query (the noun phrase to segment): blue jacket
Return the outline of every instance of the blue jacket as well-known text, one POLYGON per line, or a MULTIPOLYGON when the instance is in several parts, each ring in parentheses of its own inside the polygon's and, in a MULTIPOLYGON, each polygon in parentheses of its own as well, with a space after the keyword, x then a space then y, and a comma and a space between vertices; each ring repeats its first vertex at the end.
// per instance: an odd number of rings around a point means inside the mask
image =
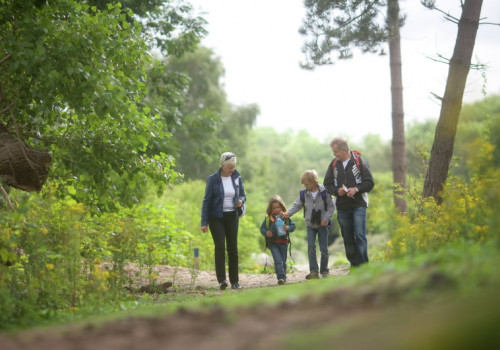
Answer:
MULTIPOLYGON (((222 218, 223 216, 224 188, 221 176, 221 169, 218 171, 210 175, 207 179, 205 193, 202 204, 201 221, 201 226, 208 226, 209 218, 212 217, 222 218)), ((231 176, 235 191, 234 202, 235 205, 240 199, 245 204, 246 197, 242 180, 240 174, 235 170, 231 176)))

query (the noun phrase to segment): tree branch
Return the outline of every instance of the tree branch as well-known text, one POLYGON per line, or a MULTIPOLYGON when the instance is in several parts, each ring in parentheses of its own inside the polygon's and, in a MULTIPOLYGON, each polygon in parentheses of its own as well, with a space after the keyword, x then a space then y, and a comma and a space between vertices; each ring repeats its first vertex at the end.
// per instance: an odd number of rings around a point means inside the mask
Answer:
MULTIPOLYGON (((421 0, 421 4, 425 7, 431 10, 436 10, 444 15, 444 18, 449 21, 454 23, 457 24, 459 23, 459 19, 451 15, 450 13, 446 12, 435 6, 435 0, 421 0)), ((463 2, 462 5, 463 7, 463 2)))
POLYGON ((481 22, 478 24, 483 25, 491 25, 500 26, 500 23, 486 22, 481 22))
POLYGON ((1 59, 0 61, 0 65, 1 65, 9 59, 11 58, 11 56, 9 53, 8 55, 1 59))
POLYGON ((15 210, 15 206, 12 203, 8 194, 2 185, 0 185, 0 191, 4 198, 6 202, 8 207, 13 211, 15 210))

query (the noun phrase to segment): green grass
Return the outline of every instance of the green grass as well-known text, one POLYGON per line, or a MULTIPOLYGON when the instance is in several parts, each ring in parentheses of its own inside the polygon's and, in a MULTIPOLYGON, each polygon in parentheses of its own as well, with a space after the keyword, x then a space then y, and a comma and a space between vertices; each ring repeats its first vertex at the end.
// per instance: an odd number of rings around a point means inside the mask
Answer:
POLYGON ((121 311, 105 310, 81 311, 78 318, 69 314, 61 315, 58 324, 73 322, 72 327, 83 327, 92 324, 97 327, 104 322, 131 317, 162 317, 183 310, 195 312, 210 312, 216 309, 223 309, 229 318, 233 317, 236 323, 238 311, 246 308, 271 307, 286 303, 293 306, 304 300, 318 299, 328 295, 341 296, 334 301, 340 306, 352 310, 349 314, 322 324, 311 329, 295 330, 281 340, 277 349, 300 349, 325 348, 332 344, 341 344, 343 349, 470 349, 500 343, 496 328, 500 323, 500 300, 498 296, 500 288, 500 275, 497 271, 500 261, 497 247, 490 245, 469 245, 463 243, 451 245, 436 252, 386 262, 379 260, 351 271, 350 275, 310 281, 278 287, 274 286, 236 291, 221 291, 215 288, 199 291, 186 291, 161 295, 157 297, 143 296, 132 302, 124 303, 121 311), (368 309, 363 307, 368 299, 373 307, 368 309))

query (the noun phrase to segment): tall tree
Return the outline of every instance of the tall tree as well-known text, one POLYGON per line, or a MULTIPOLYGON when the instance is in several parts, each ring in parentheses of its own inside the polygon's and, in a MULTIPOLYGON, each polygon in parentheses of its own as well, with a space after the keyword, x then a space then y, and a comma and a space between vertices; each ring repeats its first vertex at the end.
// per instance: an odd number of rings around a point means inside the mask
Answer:
MULTIPOLYGON (((161 126, 162 120, 145 105, 147 70, 151 63, 146 30, 134 17, 132 10, 122 8, 121 3, 92 5, 89 1, 59 0, 50 1, 28 0, 23 1, 3 0, 0 9, 0 131, 0 175, 6 184, 25 190, 39 191, 48 175, 66 186, 77 200, 90 203, 101 209, 111 208, 116 203, 130 204, 139 198, 145 187, 154 184, 160 188, 178 176, 172 167, 172 157, 164 153, 150 153, 157 139, 169 138, 161 126)), ((185 27, 181 25, 184 15, 180 10, 163 40, 166 50, 179 54, 199 41, 193 35, 182 36, 185 27), (182 37, 179 43, 175 37, 182 37)), ((180 87, 175 93, 184 93, 180 87)), ((200 20, 195 26, 203 25, 200 20)))
MULTIPOLYGON (((423 193, 424 197, 434 197, 437 203, 443 202, 440 193, 447 178, 450 161, 452 156, 454 143, 466 81, 471 64, 472 56, 479 24, 482 5, 482 0, 465 0, 462 4, 462 13, 459 21, 447 14, 446 18, 458 24, 458 31, 454 51, 449 64, 448 76, 442 101, 440 116, 437 125, 428 168, 425 179, 423 193)), ((429 8, 435 9, 435 0, 422 0, 423 4, 429 8)))
POLYGON ((213 51, 199 47, 196 51, 186 54, 181 57, 169 57, 158 60, 157 65, 162 68, 151 70, 148 79, 149 92, 148 97, 148 105, 158 113, 165 122, 164 126, 171 137, 167 140, 159 140, 158 148, 167 153, 176 156, 176 167, 186 178, 190 178, 193 172, 198 173, 201 165, 216 153, 215 149, 220 144, 215 135, 220 126, 220 111, 225 101, 225 95, 219 83, 219 79, 223 72, 222 64, 219 60, 212 57, 213 51), (171 89, 170 87, 182 87, 183 94, 176 93, 177 89, 171 89))
POLYGON ((400 30, 400 24, 399 5, 398 0, 388 0, 387 9, 387 21, 390 35, 389 38, 389 51, 391 84, 392 108, 392 160, 393 180, 397 187, 394 191, 394 202, 400 213, 405 213, 407 210, 406 200, 402 197, 406 187, 406 173, 405 169, 406 165, 405 152, 405 131, 404 118, 403 95, 402 68, 400 30))
POLYGON ((312 69, 317 66, 333 63, 331 52, 338 52, 338 59, 349 59, 353 57, 352 49, 357 48, 363 53, 385 53, 385 45, 389 43, 391 82, 393 138, 392 147, 392 158, 393 180, 397 186, 394 191, 394 202, 397 209, 402 213, 406 212, 406 201, 400 196, 406 185, 404 126, 404 121, 401 54, 399 29, 404 23, 404 18, 400 16, 398 0, 388 0, 387 2, 378 0, 362 0, 358 1, 346 0, 305 0, 306 17, 299 32, 308 37, 303 49, 306 56, 306 61, 302 66, 307 69, 312 69), (387 15, 385 19, 380 10, 386 8, 387 15))
POLYGON ((218 166, 218 155, 227 150, 235 152, 241 158, 247 149, 246 138, 255 121, 259 111, 256 105, 240 106, 234 106, 228 102, 222 83, 224 68, 220 59, 208 48, 200 47, 196 50, 179 57, 168 57, 161 62, 166 68, 161 71, 154 71, 148 81, 150 92, 148 97, 149 103, 166 121, 167 131, 172 134, 166 149, 177 157, 176 168, 183 174, 186 179, 201 179, 205 180, 208 173, 218 166), (185 95, 169 95, 168 85, 175 85, 184 86, 185 95))
MULTIPOLYGON (((141 24, 140 29, 143 33, 142 37, 146 40, 149 48, 154 48, 160 50, 164 56, 171 56, 180 57, 186 52, 192 51, 206 33, 204 26, 206 22, 203 18, 191 15, 192 11, 192 6, 185 0, 120 0, 120 5, 123 10, 122 13, 127 15, 126 19, 131 25, 138 20, 141 24)), ((109 4, 115 2, 110 0, 80 0, 79 2, 94 6, 99 10, 107 10, 109 4)))

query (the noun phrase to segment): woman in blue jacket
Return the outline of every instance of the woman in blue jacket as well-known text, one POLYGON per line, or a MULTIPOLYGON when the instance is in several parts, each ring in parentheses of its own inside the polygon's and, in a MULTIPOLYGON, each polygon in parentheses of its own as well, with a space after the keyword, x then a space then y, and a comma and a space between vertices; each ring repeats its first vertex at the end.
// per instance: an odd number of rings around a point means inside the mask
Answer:
POLYGON ((239 281, 238 262, 238 253, 237 242, 239 223, 239 218, 244 214, 246 197, 241 177, 236 170, 236 156, 230 152, 226 152, 221 155, 220 162, 220 169, 208 177, 206 184, 205 194, 202 202, 201 223, 201 228, 202 232, 206 232, 210 229, 214 244, 216 274, 220 289, 224 290, 228 285, 226 278, 225 252, 227 243, 229 278, 232 289, 240 289, 239 281))

